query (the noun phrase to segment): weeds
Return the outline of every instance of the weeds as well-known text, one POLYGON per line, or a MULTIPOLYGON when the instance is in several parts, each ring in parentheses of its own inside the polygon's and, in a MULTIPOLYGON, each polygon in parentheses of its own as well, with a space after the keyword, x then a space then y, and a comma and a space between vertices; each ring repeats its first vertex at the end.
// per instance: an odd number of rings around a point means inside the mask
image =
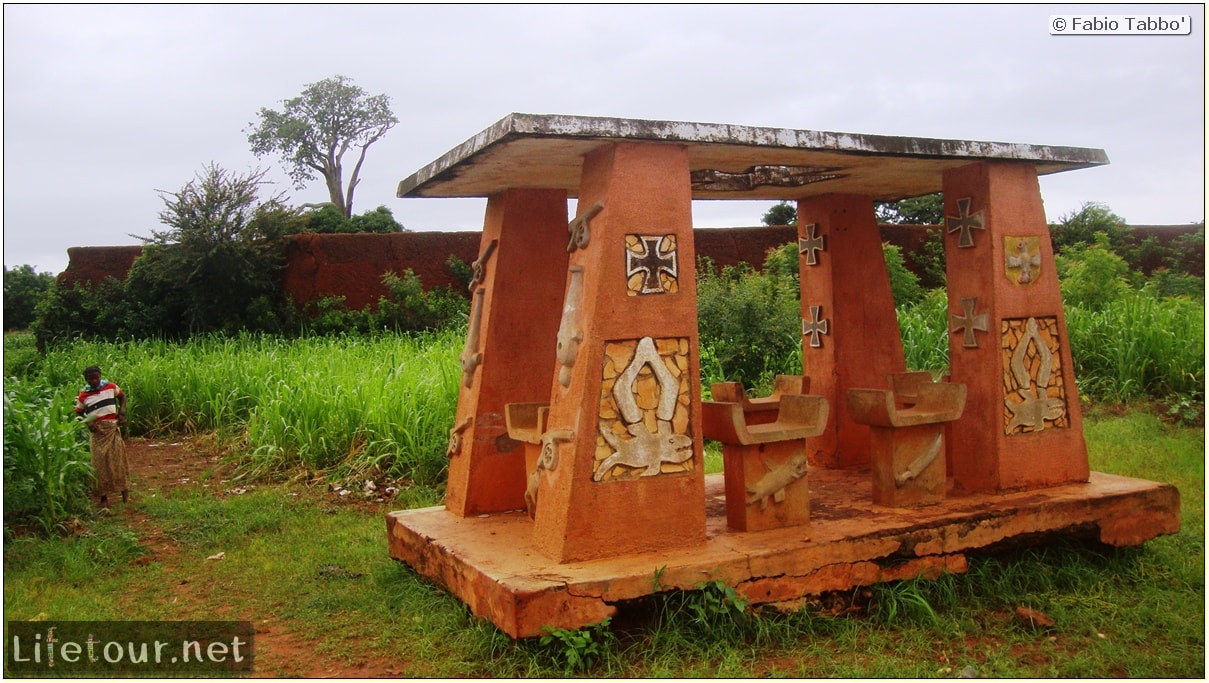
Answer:
POLYGON ((4 385, 4 507, 5 525, 22 520, 33 521, 43 533, 53 533, 67 519, 88 509, 90 491, 94 478, 88 452, 86 431, 82 423, 74 418, 73 397, 37 384, 10 378, 4 385))
POLYGON ((606 656, 614 642, 615 638, 609 627, 612 618, 606 617, 602 622, 575 630, 550 627, 543 627, 548 632, 540 638, 539 644, 554 654, 554 659, 560 663, 566 673, 580 673, 589 669, 606 656))

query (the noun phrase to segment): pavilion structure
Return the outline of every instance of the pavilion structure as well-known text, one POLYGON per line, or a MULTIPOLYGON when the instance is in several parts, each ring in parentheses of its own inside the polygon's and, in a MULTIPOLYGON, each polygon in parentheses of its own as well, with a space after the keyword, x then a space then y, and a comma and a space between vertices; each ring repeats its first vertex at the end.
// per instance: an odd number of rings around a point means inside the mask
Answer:
POLYGON ((450 429, 446 505, 387 514, 389 553, 446 588, 514 638, 540 635, 544 627, 579 628, 615 613, 617 603, 661 591, 724 581, 754 603, 790 601, 812 593, 964 569, 968 551, 1046 533, 1089 533, 1110 545, 1133 545, 1179 529, 1179 494, 1172 486, 1089 471, 1080 405, 1038 176, 1107 164, 1103 150, 595 117, 511 114, 399 183, 398 197, 487 197, 480 256, 473 266, 472 299, 456 418, 450 429), (780 377, 771 397, 749 397, 737 383, 701 387, 692 214, 693 199, 768 199, 797 201, 801 283, 803 375, 780 377), (940 380, 907 370, 874 212, 874 201, 891 201, 942 191, 949 305, 950 374, 940 380), (705 475, 703 440, 721 441, 726 471, 705 475))

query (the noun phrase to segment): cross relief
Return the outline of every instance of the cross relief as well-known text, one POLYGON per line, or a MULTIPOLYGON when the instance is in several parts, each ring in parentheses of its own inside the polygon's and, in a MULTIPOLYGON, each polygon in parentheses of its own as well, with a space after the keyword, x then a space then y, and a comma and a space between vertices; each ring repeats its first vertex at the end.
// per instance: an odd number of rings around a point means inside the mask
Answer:
POLYGON ((961 297, 963 315, 959 316, 951 314, 952 325, 951 332, 956 333, 960 331, 964 331, 963 342, 963 348, 978 348, 974 332, 979 331, 984 332, 988 331, 988 316, 986 312, 975 315, 978 297, 961 297))
POLYGON ((629 240, 637 240, 636 246, 640 246, 642 250, 636 253, 632 248, 626 248, 626 275, 630 295, 664 293, 669 292, 659 274, 664 274, 674 282, 678 281, 678 265, 675 235, 658 236, 630 235, 629 240), (641 279, 634 279, 637 274, 641 279))
POLYGON ((962 198, 957 200, 959 216, 944 216, 948 234, 959 233, 958 248, 974 247, 974 238, 971 230, 985 230, 985 210, 980 210, 971 214, 972 198, 962 198))
POLYGON ((822 306, 810 306, 810 320, 803 319, 802 324, 802 333, 804 337, 809 336, 810 340, 809 345, 813 348, 821 348, 823 344, 819 334, 829 334, 829 320, 821 317, 822 306))
POLYGON ((826 251, 825 240, 825 235, 817 235, 818 224, 808 224, 805 227, 807 237, 798 239, 799 253, 805 256, 805 261, 806 265, 813 266, 818 264, 818 251, 826 251))

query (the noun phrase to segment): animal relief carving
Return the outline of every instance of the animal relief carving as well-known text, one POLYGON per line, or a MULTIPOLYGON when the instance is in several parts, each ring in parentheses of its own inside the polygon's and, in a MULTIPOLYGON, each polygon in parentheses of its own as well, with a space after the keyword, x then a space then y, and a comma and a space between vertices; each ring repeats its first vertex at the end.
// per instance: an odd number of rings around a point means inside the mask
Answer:
POLYGON ((643 423, 629 425, 627 429, 632 438, 622 440, 603 424, 600 433, 614 452, 597 467, 593 475, 594 481, 601 481, 604 475, 617 465, 646 469, 641 476, 651 476, 660 474, 660 468, 663 463, 679 464, 693 457, 692 440, 688 436, 672 433, 670 422, 659 420, 656 434, 649 432, 643 423))
POLYGON ((664 465, 677 466, 682 470, 692 468, 695 445, 689 429, 688 410, 690 399, 684 377, 688 367, 687 340, 643 338, 606 344, 595 466, 593 470, 593 481, 660 475, 664 465))
POLYGON ((769 468, 765 462, 765 467, 770 470, 752 486, 747 488, 748 497, 745 501, 747 505, 759 504, 762 511, 767 509, 770 499, 775 503, 780 503, 784 501, 786 496, 786 488, 806 474, 808 461, 806 453, 797 453, 775 468, 769 468))

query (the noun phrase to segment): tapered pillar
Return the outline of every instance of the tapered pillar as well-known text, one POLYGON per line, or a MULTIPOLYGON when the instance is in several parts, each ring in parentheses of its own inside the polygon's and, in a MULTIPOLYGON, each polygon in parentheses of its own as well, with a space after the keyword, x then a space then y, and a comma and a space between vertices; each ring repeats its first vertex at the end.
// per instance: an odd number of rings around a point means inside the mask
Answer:
POLYGON ((828 467, 849 467, 869 465, 869 427, 855 421, 846 402, 846 390, 857 387, 888 388, 886 376, 906 370, 902 344, 872 200, 868 195, 830 194, 801 200, 798 205, 801 299, 803 322, 803 374, 811 378, 811 393, 825 397, 831 407, 827 429, 811 442, 810 464, 828 467))
POLYGON ((966 490, 995 491, 1088 480, 1089 471, 1066 325, 1036 171, 1032 164, 1013 162, 981 162, 952 169, 944 173, 945 243, 949 306, 951 379, 969 386, 964 416, 949 425, 951 471, 957 486, 966 490))
POLYGON ((524 447, 506 435, 505 404, 540 402, 548 400, 568 255, 566 251, 567 193, 562 190, 510 189, 489 197, 478 261, 474 264, 475 278, 466 345, 460 358, 462 374, 457 413, 450 437, 446 509, 463 516, 525 508, 526 477, 524 447))
POLYGON ((563 301, 554 379, 545 386, 550 403, 546 429, 561 438, 547 439, 549 456, 538 478, 534 546, 560 563, 695 545, 705 541, 705 521, 695 277, 688 156, 682 146, 616 142, 596 149, 584 157, 576 217, 569 226, 572 254, 565 275, 567 297, 563 301))

